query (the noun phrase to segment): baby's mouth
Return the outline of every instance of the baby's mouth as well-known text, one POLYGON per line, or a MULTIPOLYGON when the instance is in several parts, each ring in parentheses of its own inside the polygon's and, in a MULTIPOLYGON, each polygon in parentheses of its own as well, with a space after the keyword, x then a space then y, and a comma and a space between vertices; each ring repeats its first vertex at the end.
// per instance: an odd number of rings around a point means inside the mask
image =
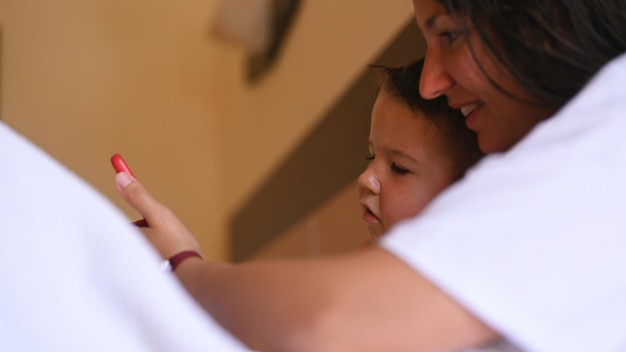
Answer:
POLYGON ((363 204, 363 218, 366 223, 371 224, 379 223, 380 221, 379 217, 370 209, 367 205, 363 204))

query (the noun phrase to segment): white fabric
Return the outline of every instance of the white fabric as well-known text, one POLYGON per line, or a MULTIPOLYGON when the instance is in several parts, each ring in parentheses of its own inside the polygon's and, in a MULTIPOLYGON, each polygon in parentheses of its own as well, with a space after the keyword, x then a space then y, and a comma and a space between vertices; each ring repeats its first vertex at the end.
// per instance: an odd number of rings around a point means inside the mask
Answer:
POLYGON ((626 55, 608 64, 580 94, 553 117, 537 127, 510 152, 485 158, 463 181, 446 191, 419 217, 402 223, 383 239, 382 246, 408 263, 523 350, 532 351, 586 352, 626 351, 626 55))
POLYGON ((185 292, 172 275, 159 270, 160 259, 130 222, 103 197, 73 174, 5 125, 0 122, 0 161, 2 168, 0 189, 0 351, 244 351, 243 346, 202 311, 185 292))

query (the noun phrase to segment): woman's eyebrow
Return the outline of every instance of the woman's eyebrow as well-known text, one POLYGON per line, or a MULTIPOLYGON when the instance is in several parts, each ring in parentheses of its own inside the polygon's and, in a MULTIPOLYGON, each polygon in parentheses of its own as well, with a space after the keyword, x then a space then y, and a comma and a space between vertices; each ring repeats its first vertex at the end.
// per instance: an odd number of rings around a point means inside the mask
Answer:
POLYGON ((425 30, 432 30, 436 22, 437 17, 439 16, 438 14, 434 14, 425 21, 425 26, 424 24, 425 30))
POLYGON ((436 24, 438 19, 445 14, 438 12, 429 17, 424 23, 424 30, 428 31, 433 30, 436 24))

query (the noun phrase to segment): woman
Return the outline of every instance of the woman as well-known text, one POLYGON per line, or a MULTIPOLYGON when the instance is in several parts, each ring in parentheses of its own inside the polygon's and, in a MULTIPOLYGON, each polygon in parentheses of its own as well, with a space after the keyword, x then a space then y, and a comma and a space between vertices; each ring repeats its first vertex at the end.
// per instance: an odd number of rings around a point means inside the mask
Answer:
MULTIPOLYGON (((626 74, 626 9, 623 0, 531 0, 525 1, 449 0, 414 0, 416 19, 429 45, 420 90, 424 98, 447 96, 449 105, 464 112, 467 127, 477 132, 481 149, 489 155, 463 180, 446 191, 418 217, 393 229, 377 248, 330 258, 222 265, 207 263, 194 256, 180 263, 175 274, 191 294, 220 323, 254 349, 280 351, 450 351, 479 346, 501 337, 524 350, 559 351, 612 351, 626 346, 626 281, 617 268, 626 266, 622 253, 626 245, 626 221, 620 208, 626 193, 620 174, 626 173, 626 144, 623 140, 624 81, 626 74), (593 82, 579 93, 595 74, 593 82)), ((151 225, 143 231, 164 258, 200 247, 181 223, 125 172, 115 178, 121 194, 151 225)))

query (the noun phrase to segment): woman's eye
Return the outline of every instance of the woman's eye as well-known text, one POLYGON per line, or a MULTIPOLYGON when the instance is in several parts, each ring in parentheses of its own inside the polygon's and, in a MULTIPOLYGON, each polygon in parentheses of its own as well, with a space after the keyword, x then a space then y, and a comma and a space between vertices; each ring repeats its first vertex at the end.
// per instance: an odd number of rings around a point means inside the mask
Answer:
POLYGON ((399 166, 395 163, 392 163, 391 166, 391 168, 393 172, 401 175, 409 173, 409 170, 403 168, 399 166))
POLYGON ((460 31, 449 31, 445 32, 441 32, 439 35, 440 37, 444 38, 449 42, 447 43, 451 44, 457 39, 461 36, 462 32, 460 31))

